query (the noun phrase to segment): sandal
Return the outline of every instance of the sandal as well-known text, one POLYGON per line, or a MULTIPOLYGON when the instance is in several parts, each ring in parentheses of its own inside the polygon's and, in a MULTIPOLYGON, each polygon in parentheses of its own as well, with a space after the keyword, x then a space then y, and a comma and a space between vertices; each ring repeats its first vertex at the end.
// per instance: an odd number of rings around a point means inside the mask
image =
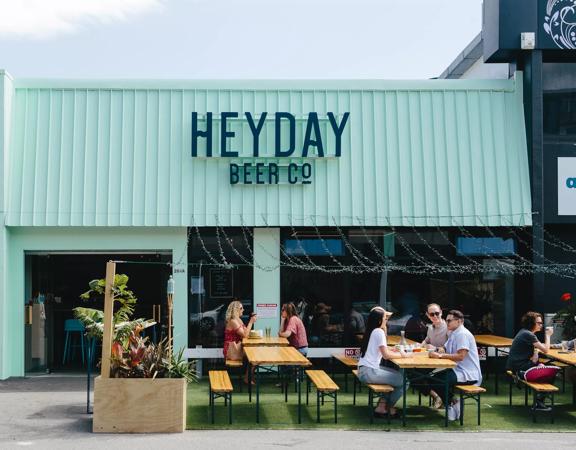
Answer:
POLYGON ((433 398, 432 405, 434 409, 438 409, 438 410, 443 408, 443 404, 442 399, 438 396, 434 397, 433 398))

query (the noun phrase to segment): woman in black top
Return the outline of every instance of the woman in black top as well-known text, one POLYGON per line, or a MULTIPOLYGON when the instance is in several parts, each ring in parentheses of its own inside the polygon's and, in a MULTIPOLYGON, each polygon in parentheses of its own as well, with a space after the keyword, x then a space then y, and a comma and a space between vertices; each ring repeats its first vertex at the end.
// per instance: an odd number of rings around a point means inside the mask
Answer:
MULTIPOLYGON (((523 328, 516 335, 511 346, 507 362, 507 369, 515 373, 520 379, 524 379, 524 373, 529 369, 538 365, 538 354, 536 350, 544 352, 548 352, 550 348, 550 337, 553 332, 552 327, 547 328, 545 334, 545 342, 544 344, 539 341, 535 333, 540 332, 543 327, 543 320, 541 314, 534 312, 527 312, 522 319, 522 324, 523 328)), ((536 409, 549 411, 547 410, 551 409, 544 405, 543 400, 539 395, 535 407, 536 409)))
MULTIPOLYGON (((512 371, 517 374, 538 365, 538 354, 534 351, 539 350, 545 353, 549 351, 550 347, 550 337, 553 332, 552 328, 547 329, 545 335, 545 342, 543 345, 538 339, 535 333, 540 332, 543 327, 543 320, 541 314, 534 312, 527 312, 522 319, 522 328, 514 338, 507 361, 507 369, 512 371)), ((519 374, 522 379, 524 374, 519 374)))

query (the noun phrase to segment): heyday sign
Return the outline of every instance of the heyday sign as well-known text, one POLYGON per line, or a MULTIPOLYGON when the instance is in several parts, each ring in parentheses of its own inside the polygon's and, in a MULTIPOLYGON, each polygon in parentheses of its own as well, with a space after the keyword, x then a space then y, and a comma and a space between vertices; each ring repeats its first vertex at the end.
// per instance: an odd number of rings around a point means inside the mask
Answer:
MULTIPOLYGON (((239 112, 221 112, 219 116, 219 150, 219 156, 226 158, 246 157, 244 152, 240 152, 235 145, 236 132, 229 130, 229 123, 246 122, 253 138, 250 158, 260 158, 260 137, 266 123, 274 122, 274 158, 281 158, 322 158, 328 156, 342 157, 342 136, 347 125, 350 113, 344 112, 340 121, 333 112, 328 112, 326 116, 330 126, 324 128, 333 135, 334 149, 325 148, 329 137, 322 135, 318 112, 309 112, 306 121, 306 125, 301 142, 297 142, 296 116, 288 112, 277 112, 272 115, 267 112, 262 112, 257 119, 251 112, 245 112, 242 117, 239 112)), ((281 182, 292 184, 311 184, 312 168, 309 163, 299 164, 292 162, 286 166, 286 172, 276 163, 252 163, 247 162, 242 164, 230 163, 230 184, 277 184, 281 182)), ((207 112, 204 118, 200 118, 198 112, 192 112, 191 129, 191 157, 212 157, 216 155, 213 146, 214 119, 212 112, 207 112), (199 139, 205 140, 205 155, 199 155, 199 139), (202 127, 198 122, 203 122, 202 127)))
POLYGON ((558 157, 558 216, 576 216, 576 157, 558 157))

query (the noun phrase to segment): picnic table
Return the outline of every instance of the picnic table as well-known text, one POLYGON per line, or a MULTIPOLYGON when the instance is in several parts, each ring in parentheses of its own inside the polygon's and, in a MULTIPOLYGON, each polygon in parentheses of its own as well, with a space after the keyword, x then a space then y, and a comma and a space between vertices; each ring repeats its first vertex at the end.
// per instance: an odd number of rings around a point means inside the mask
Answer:
POLYGON ((542 354, 548 357, 561 362, 569 365, 576 366, 576 351, 563 352, 562 350, 558 349, 551 349, 547 352, 542 354))
MULTIPOLYGON (((395 358, 390 360, 400 369, 403 377, 403 396, 402 419, 403 426, 406 426, 406 404, 408 373, 409 370, 420 369, 426 369, 430 370, 437 369, 451 369, 456 367, 456 362, 447 359, 429 358, 428 352, 420 352, 418 353, 413 353, 412 356, 405 358, 395 358)), ((445 387, 445 398, 448 398, 449 390, 449 386, 447 382, 447 378, 443 376, 445 387)), ((448 402, 445 403, 445 426, 448 427, 448 402)), ((418 374, 410 379, 413 381, 427 377, 430 374, 426 373, 426 375, 418 374)))
MULTIPOLYGON (((401 336, 395 335, 388 335, 387 338, 387 345, 391 346, 398 345, 400 344, 401 340, 401 336)), ((406 344, 411 345, 416 344, 417 342, 407 338, 405 338, 406 344)))
POLYGON ((264 346, 288 346, 289 342, 287 338, 281 337, 263 337, 253 338, 247 337, 242 339, 242 343, 244 347, 248 347, 257 346, 261 347, 264 346))
MULTIPOLYGON (((571 366, 576 368, 576 351, 563 351, 560 349, 550 349, 547 353, 540 352, 546 357, 554 360, 571 366)), ((572 389, 572 403, 576 406, 576 383, 574 383, 572 389)))
MULTIPOLYGON (((302 380, 302 373, 303 367, 312 366, 311 362, 292 346, 253 346, 249 346, 243 349, 249 364, 255 367, 254 375, 255 379, 256 397, 256 422, 259 423, 259 413, 260 381, 260 366, 293 366, 298 368, 298 379, 302 380)), ((297 383, 298 389, 298 423, 301 423, 301 383, 297 383)), ((251 370, 249 370, 250 383, 249 384, 249 402, 252 399, 251 370)))
MULTIPOLYGON (((340 353, 334 353, 331 355, 333 359, 338 361, 351 370, 354 370, 358 368, 358 357, 348 356, 344 354, 340 353)), ((387 344, 391 346, 396 345, 400 343, 401 337, 396 335, 387 336, 387 344)), ((348 392, 348 372, 344 372, 345 382, 345 391, 348 392)), ((406 338, 406 343, 410 345, 411 344, 415 344, 416 342, 412 340, 406 338)), ((334 367, 332 364, 332 376, 334 376, 334 367)))
POLYGON ((488 347, 492 347, 495 349, 495 353, 496 363, 494 368, 495 384, 495 392, 498 396, 498 373, 496 365, 498 360, 499 352, 506 354, 508 353, 501 349, 508 348, 512 345, 513 339, 505 337, 494 335, 474 335, 475 340, 477 345, 488 347))

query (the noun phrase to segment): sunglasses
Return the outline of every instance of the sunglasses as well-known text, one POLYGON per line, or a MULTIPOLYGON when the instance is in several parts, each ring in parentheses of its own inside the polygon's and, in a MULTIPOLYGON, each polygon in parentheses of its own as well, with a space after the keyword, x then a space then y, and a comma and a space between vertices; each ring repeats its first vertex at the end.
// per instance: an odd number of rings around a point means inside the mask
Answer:
POLYGON ((432 317, 434 316, 438 317, 441 316, 441 312, 432 312, 427 314, 432 317))
POLYGON ((446 323, 451 323, 449 322, 455 321, 462 320, 457 318, 453 318, 451 319, 446 319, 446 323))
POLYGON ((536 322, 536 325, 543 325, 543 322, 536 322))

